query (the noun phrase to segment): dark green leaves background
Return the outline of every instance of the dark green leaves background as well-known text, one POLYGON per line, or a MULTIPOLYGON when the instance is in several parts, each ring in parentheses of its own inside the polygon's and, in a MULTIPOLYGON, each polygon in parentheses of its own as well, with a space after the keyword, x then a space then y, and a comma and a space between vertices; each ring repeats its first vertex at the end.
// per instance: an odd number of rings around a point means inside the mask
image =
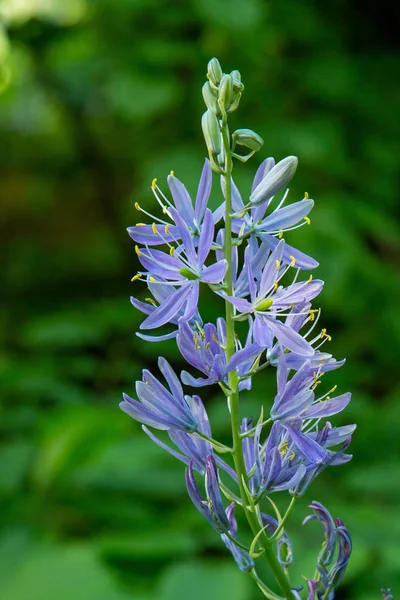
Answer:
MULTIPOLYGON (((301 575, 311 576, 322 533, 315 524, 299 527, 310 500, 319 499, 346 522, 354 535, 354 556, 338 599, 379 600, 381 587, 391 587, 400 595, 400 450, 399 357, 400 353, 399 286, 400 228, 398 218, 400 88, 395 76, 399 63, 396 17, 383 2, 373 5, 353 1, 171 0, 26 1, 3 0, 0 6, 8 36, 1 37, 0 154, 2 308, 0 312, 1 353, 0 538, 0 598, 6 600, 187 600, 256 600, 260 595, 234 567, 214 534, 190 504, 185 492, 182 466, 156 448, 118 408, 121 391, 131 392, 143 366, 154 366, 159 352, 183 367, 173 342, 146 345, 133 335, 142 317, 129 306, 129 294, 146 294, 139 284, 129 283, 138 265, 125 227, 141 219, 133 208, 135 200, 155 211, 149 182, 156 176, 166 190, 165 177, 172 168, 194 194, 205 151, 200 129, 201 91, 207 60, 217 54, 226 70, 240 69, 246 88, 239 112, 232 117, 233 126, 254 128, 265 140, 264 149, 250 165, 236 165, 235 177, 246 194, 258 161, 267 156, 298 155, 301 164, 291 188, 291 200, 300 199, 306 189, 316 202, 311 226, 294 233, 290 239, 320 260, 318 275, 327 281, 321 297, 324 324, 333 337, 331 352, 349 360, 340 372, 327 376, 324 391, 337 382, 340 391, 353 390, 352 406, 335 423, 359 423, 352 447, 355 456, 352 464, 325 472, 298 505, 289 528, 294 541, 293 583, 301 584, 301 575)), ((268 407, 273 397, 274 373, 266 371, 243 398, 242 414, 258 416, 261 401, 268 407)), ((216 436, 229 434, 224 399, 213 390, 204 392, 216 436)), ((215 319, 222 306, 209 295, 203 310, 206 318, 215 319)), ((213 202, 219 202, 219 184, 215 180, 213 202)))

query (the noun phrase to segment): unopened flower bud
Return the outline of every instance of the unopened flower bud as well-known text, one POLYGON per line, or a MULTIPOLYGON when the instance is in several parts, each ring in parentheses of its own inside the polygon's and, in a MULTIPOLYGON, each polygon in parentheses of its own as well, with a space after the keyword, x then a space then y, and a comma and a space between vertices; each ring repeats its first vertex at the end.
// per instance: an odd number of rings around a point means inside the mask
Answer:
POLYGON ((220 108, 218 104, 218 92, 214 91, 208 80, 203 86, 202 91, 204 101, 208 109, 212 110, 215 114, 220 115, 220 108))
POLYGON ((245 146, 253 151, 258 151, 264 143, 263 139, 256 133, 250 129, 237 129, 232 135, 234 142, 239 145, 245 146))
POLYGON ((244 90, 244 86, 242 82, 241 81, 241 75, 239 71, 235 70, 230 73, 230 74, 233 80, 233 88, 236 93, 241 92, 244 90))
POLYGON ((227 110, 229 113, 234 111, 238 108, 242 94, 240 93, 234 93, 234 99, 230 106, 227 110))
POLYGON ((219 88, 219 101, 227 112, 232 103, 235 98, 233 88, 233 80, 231 75, 224 75, 221 81, 219 88))
POLYGON ((212 110, 208 109, 202 116, 202 128, 208 152, 215 156, 221 153, 221 135, 218 120, 215 114, 212 110))
POLYGON ((286 187, 294 175, 298 164, 298 159, 294 156, 290 156, 283 159, 272 168, 252 193, 250 197, 250 201, 255 207, 265 202, 274 196, 278 192, 286 187))
POLYGON ((221 67, 219 62, 217 58, 214 57, 209 61, 207 69, 207 76, 210 81, 215 85, 218 86, 223 76, 222 68, 221 67))

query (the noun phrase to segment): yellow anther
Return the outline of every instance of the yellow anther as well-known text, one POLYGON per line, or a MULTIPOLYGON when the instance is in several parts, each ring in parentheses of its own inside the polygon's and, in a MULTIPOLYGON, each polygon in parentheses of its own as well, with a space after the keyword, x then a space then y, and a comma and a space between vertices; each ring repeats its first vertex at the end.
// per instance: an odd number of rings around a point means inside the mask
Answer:
POLYGON ((141 277, 141 274, 137 273, 136 275, 131 278, 131 282, 133 282, 137 280, 141 277))
POLYGON ((149 385, 149 384, 148 380, 145 380, 145 384, 148 385, 149 385))
POLYGON ((205 346, 206 353, 207 352, 209 352, 210 346, 210 342, 207 342, 205 346))
POLYGON ((157 304, 154 299, 150 298, 145 298, 146 301, 150 303, 154 306, 157 306, 157 304))
POLYGON ((308 280, 307 280, 306 284, 309 284, 313 279, 313 275, 310 275, 308 280))
POLYGON ((150 276, 149 277, 149 281, 153 283, 155 283, 157 281, 154 277, 150 276))
POLYGON ((212 334, 212 339, 215 343, 219 344, 218 340, 215 335, 216 334, 212 334))
POLYGON ((146 225, 145 223, 136 223, 136 226, 141 226, 139 227, 143 226, 147 226, 146 225))
POLYGON ((174 255, 175 249, 174 247, 171 247, 169 253, 171 257, 174 255))
POLYGON ((295 458, 296 454, 294 450, 293 450, 290 455, 289 460, 291 461, 295 458))
POLYGON ((275 292, 277 289, 279 285, 279 283, 280 282, 276 281, 275 280, 273 288, 273 292, 275 292))
POLYGON ((278 449, 278 450, 283 458, 287 453, 288 449, 288 443, 286 440, 278 449))
POLYGON ((170 173, 171 176, 174 176, 174 171, 171 170, 170 173))
POLYGON ((309 197, 308 191, 307 193, 306 191, 304 195, 305 199, 308 199, 309 197))
POLYGON ((134 207, 135 205, 135 209, 139 211, 141 210, 140 206, 138 202, 135 202, 134 207))
POLYGON ((278 260, 275 261, 276 270, 279 270, 280 266, 280 261, 278 260))
POLYGON ((315 313, 318 313, 318 309, 312 309, 307 311, 310 316, 309 319, 310 321, 314 321, 315 317, 315 313))
POLYGON ((197 334, 195 333, 194 332, 193 339, 195 346, 196 350, 200 350, 201 348, 199 344, 197 334))
POLYGON ((163 212, 163 214, 167 214, 168 212, 167 208, 165 207, 167 206, 163 206, 163 210, 162 208, 163 212))
POLYGON ((168 235, 169 233, 170 224, 166 224, 165 227, 165 234, 168 235))
POLYGON ((205 338, 205 333, 204 331, 200 331, 200 337, 203 342, 205 338))
POLYGON ((152 181, 151 185, 152 189, 156 189, 157 185, 157 178, 154 178, 152 181))
POLYGON ((155 223, 152 223, 152 230, 154 234, 157 234, 157 228, 155 223))
POLYGON ((337 389, 337 385, 335 385, 328 393, 328 394, 332 393, 337 389))
POLYGON ((282 239, 283 235, 283 231, 280 231, 278 235, 278 238, 281 239, 282 239))
POLYGON ((311 221, 309 217, 305 216, 304 219, 306 223, 306 224, 310 225, 311 223, 311 221))
POLYGON ((320 338, 321 336, 321 338, 325 338, 329 341, 333 340, 332 339, 331 336, 326 333, 326 329, 325 328, 321 330, 320 338))
POLYGON ((293 267, 295 266, 296 260, 294 256, 289 256, 289 257, 291 260, 290 266, 293 267))
POLYGON ((141 256, 141 252, 138 246, 139 245, 135 245, 135 251, 138 256, 141 256))

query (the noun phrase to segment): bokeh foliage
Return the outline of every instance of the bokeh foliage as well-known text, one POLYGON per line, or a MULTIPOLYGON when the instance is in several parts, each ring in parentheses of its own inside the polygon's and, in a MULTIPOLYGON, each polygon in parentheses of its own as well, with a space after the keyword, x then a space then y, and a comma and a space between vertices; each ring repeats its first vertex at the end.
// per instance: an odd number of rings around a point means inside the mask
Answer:
MULTIPOLYGON (((129 305, 129 293, 143 293, 129 282, 137 267, 132 245, 123 229, 138 220, 133 201, 155 210, 149 184, 156 175, 161 183, 172 168, 194 193, 205 153, 199 123, 203 108, 200 91, 207 60, 216 54, 226 69, 240 69, 247 88, 235 124, 253 128, 265 139, 263 156, 299 155, 300 166, 290 192, 296 200, 307 190, 316 201, 311 227, 292 234, 298 245, 320 260, 318 275, 327 281, 321 300, 324 324, 333 336, 332 353, 349 361, 327 384, 353 390, 354 400, 339 422, 359 423, 352 447, 355 457, 350 465, 324 472, 294 512, 291 530, 295 546, 294 582, 301 583, 301 574, 311 576, 320 535, 317 526, 299 527, 309 500, 318 499, 343 518, 354 535, 355 552, 339 598, 378 600, 380 586, 392 587, 400 595, 400 473, 398 360, 400 353, 399 282, 400 232, 398 209, 399 118, 400 86, 393 75, 399 66, 396 28, 383 22, 384 4, 359 7, 356 1, 170 0, 1 0, 4 33, 0 39, 0 182, 2 234, 1 272, 3 301, 0 313, 1 350, 0 541, 0 597, 5 600, 128 600, 201 600, 255 600, 259 595, 229 561, 224 549, 187 500, 181 466, 154 446, 118 408, 120 395, 161 352, 181 367, 174 342, 149 346, 133 336, 141 318, 129 305)), ((273 374, 265 371, 242 401, 243 414, 258 416, 258 403, 271 401, 273 374)), ((207 395, 215 436, 229 434, 223 398, 207 395)), ((238 183, 248 190, 257 160, 235 169, 238 183)), ((206 318, 214 320, 221 305, 210 297, 204 307, 206 318)), ((219 184, 215 180, 213 199, 218 200, 219 184)))

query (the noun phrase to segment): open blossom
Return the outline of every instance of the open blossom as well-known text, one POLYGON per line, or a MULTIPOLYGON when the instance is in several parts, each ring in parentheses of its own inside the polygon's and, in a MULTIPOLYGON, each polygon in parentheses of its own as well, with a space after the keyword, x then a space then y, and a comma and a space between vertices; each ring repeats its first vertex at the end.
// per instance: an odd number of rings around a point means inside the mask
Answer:
POLYGON ((269 257, 263 269, 260 281, 255 281, 251 266, 251 261, 248 255, 245 265, 247 271, 250 300, 228 295, 227 300, 232 303, 238 312, 244 314, 251 314, 254 318, 253 334, 255 343, 264 348, 271 348, 275 336, 282 346, 300 355, 310 356, 314 355, 314 349, 301 335, 277 319, 283 310, 289 309, 294 305, 307 302, 319 294, 323 286, 323 282, 318 280, 295 283, 285 287, 279 286, 279 282, 286 270, 281 263, 285 243, 283 239, 269 257))

